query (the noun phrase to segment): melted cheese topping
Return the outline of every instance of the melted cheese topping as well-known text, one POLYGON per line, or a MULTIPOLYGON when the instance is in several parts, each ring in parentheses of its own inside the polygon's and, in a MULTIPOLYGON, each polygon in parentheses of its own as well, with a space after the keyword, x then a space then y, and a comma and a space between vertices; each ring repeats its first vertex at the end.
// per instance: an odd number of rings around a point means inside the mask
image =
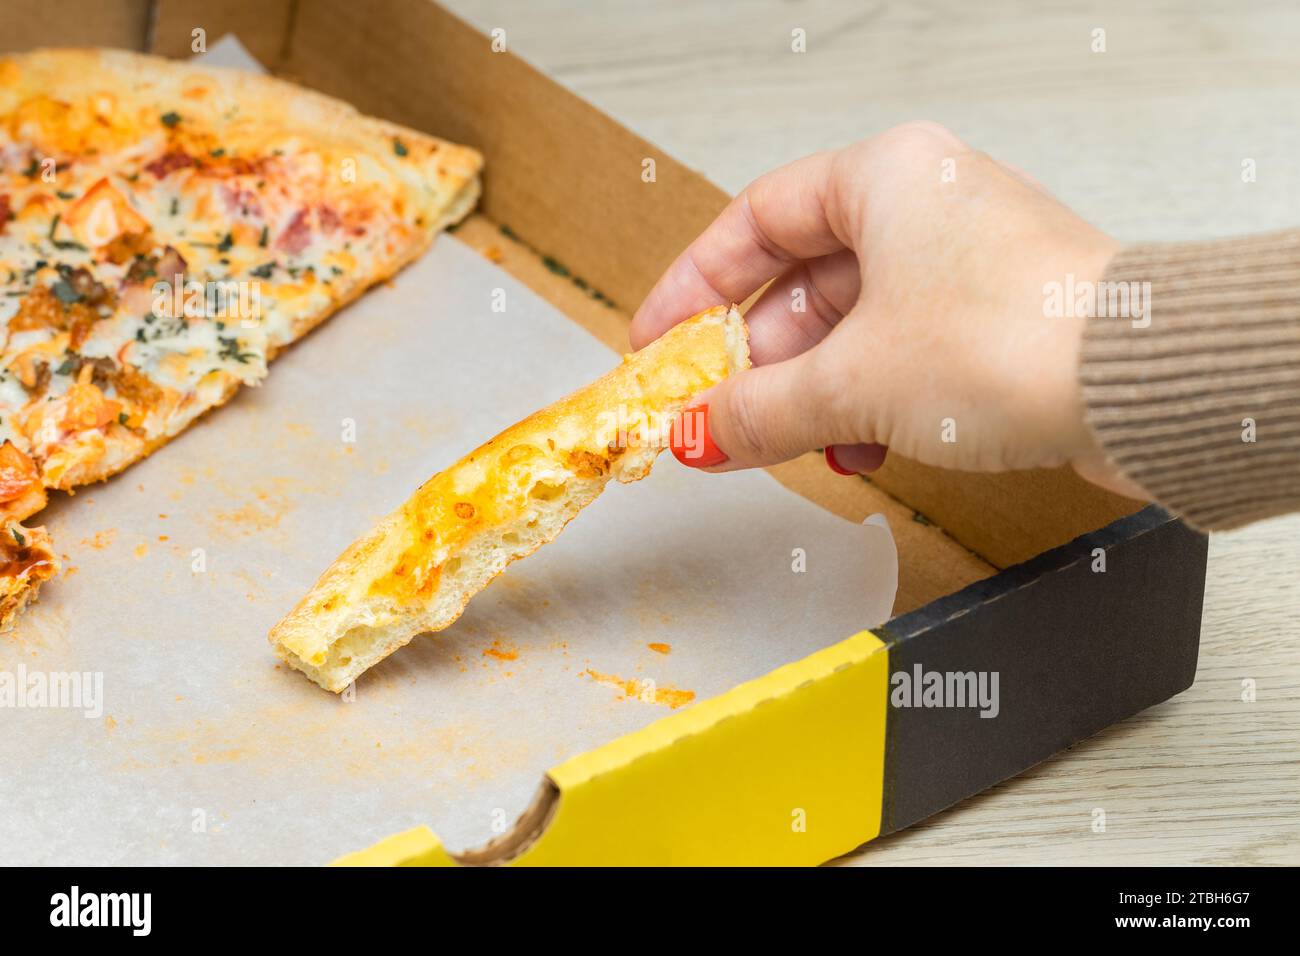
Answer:
POLYGON ((645 426, 655 412, 665 412, 669 421, 691 398, 729 375, 731 360, 727 344, 726 307, 717 307, 678 325, 643 353, 639 365, 653 364, 659 351, 672 351, 676 360, 655 371, 651 380, 627 360, 583 392, 573 394, 505 431, 451 467, 426 481, 392 518, 385 545, 396 556, 382 574, 365 584, 366 596, 383 595, 407 604, 426 600, 436 588, 444 563, 484 528, 499 528, 538 517, 538 504, 558 497, 572 479, 604 482, 619 475, 630 451, 635 473, 648 468, 666 435, 645 426))

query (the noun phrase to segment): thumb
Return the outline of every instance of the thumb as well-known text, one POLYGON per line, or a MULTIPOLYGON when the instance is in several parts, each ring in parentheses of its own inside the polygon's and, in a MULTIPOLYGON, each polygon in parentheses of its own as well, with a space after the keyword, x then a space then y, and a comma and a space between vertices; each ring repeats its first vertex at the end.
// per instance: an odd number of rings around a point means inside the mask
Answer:
POLYGON ((674 423, 669 443, 675 457, 686 466, 721 471, 773 464, 790 459, 832 441, 827 405, 817 399, 823 390, 815 388, 810 351, 779 363, 750 369, 734 375, 696 397, 674 423))

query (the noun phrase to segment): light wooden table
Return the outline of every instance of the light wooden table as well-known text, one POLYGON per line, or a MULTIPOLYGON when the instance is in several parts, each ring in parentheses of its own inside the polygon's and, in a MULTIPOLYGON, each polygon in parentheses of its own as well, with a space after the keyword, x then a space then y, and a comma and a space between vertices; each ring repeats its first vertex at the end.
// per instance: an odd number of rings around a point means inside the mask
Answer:
MULTIPOLYGON (((902 4, 757 0, 599 3, 577 0, 443 0, 480 29, 504 27, 511 48, 633 129, 733 192, 762 171, 813 150, 840 145, 914 117, 941 121, 978 147, 1031 172, 1067 203, 1121 239, 1207 237, 1300 224, 1300 7, 1291 0, 1219 4, 1166 0, 1145 4, 935 0, 902 4), (806 31, 807 53, 791 53, 791 30, 806 31), (1090 51, 1097 27, 1105 30, 1105 53, 1090 51), (1255 160, 1256 182, 1242 183, 1245 159, 1255 160)), ((997 788, 846 858, 852 864, 936 863, 1079 864, 1300 863, 1300 516, 1212 537, 1199 673, 1193 688, 997 788), (1106 832, 1092 831, 1094 808, 1106 812, 1106 832), (1242 700, 1246 680, 1255 682, 1255 701, 1242 700)))

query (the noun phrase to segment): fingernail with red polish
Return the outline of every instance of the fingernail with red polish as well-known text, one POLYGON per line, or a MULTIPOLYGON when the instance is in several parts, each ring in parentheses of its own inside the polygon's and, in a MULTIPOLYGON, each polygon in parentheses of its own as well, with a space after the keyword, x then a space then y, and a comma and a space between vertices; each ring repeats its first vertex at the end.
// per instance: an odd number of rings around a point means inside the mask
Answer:
POLYGON ((841 466, 835 457, 834 446, 828 445, 824 449, 825 460, 830 469, 837 474, 844 476, 852 476, 858 474, 841 466))
POLYGON ((711 467, 727 462, 728 456, 715 445, 709 430, 708 419, 709 405, 701 404, 684 410, 673 424, 670 436, 670 448, 675 458, 685 466, 697 468, 711 467))

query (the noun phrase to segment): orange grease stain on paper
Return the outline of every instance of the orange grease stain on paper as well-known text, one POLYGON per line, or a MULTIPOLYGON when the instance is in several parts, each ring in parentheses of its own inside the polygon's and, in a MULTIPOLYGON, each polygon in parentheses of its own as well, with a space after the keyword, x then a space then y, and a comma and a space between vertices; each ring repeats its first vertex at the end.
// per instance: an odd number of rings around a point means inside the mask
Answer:
POLYGON ((646 646, 653 651, 660 654, 667 655, 671 652, 671 645, 666 643, 650 643, 646 646))
POLYGON ((273 499, 269 492, 259 490, 256 494, 256 502, 251 502, 235 509, 215 513, 215 518, 228 531, 244 535, 270 530, 278 526, 283 517, 292 509, 293 505, 287 498, 280 497, 273 499))
POLYGON ((444 768, 451 762, 451 777, 462 784, 490 779, 530 758, 528 745, 469 723, 397 728, 381 742, 372 737, 360 738, 350 735, 347 708, 314 702, 267 706, 259 714, 243 715, 236 721, 194 719, 163 727, 153 724, 132 737, 133 755, 117 767, 125 773, 160 766, 241 764, 264 771, 292 769, 326 779, 425 780, 430 768, 444 768))
POLYGON ((237 579, 247 587, 245 594, 246 599, 251 602, 256 602, 262 594, 262 586, 260 581, 249 572, 241 569, 234 572, 233 577, 237 579))
POLYGON ((516 661, 519 657, 519 653, 517 649, 503 645, 500 640, 494 640, 491 645, 482 651, 483 656, 490 657, 504 661, 516 661))
POLYGON ((141 559, 146 556, 148 549, 147 543, 142 542, 137 545, 133 552, 136 559, 141 559))
POLYGON ((215 469, 211 466, 207 466, 200 472, 187 468, 181 470, 174 476, 175 485, 167 491, 167 496, 170 500, 178 502, 182 500, 184 496, 183 488, 187 489, 195 486, 201 480, 209 484, 215 479, 215 469))
POLYGON ((309 424, 303 423, 287 422, 284 427, 287 432, 300 438, 306 439, 314 437, 314 430, 309 424))
POLYGON ((624 694, 623 699, 629 699, 666 706, 675 709, 693 701, 696 694, 692 691, 669 687, 656 687, 644 681, 626 680, 616 676, 601 673, 588 668, 581 673, 594 681, 616 688, 624 694))
POLYGON ((245 755, 240 749, 231 749, 223 751, 217 751, 209 753, 195 752, 193 755, 194 762, 198 764, 235 762, 243 758, 245 755))
POLYGON ((250 488, 235 487, 220 483, 221 490, 237 500, 243 499, 244 503, 238 507, 215 512, 206 522, 214 532, 229 538, 248 537, 277 529, 285 517, 294 510, 303 496, 318 490, 295 478, 277 477, 250 488))
POLYGON ((110 528, 97 532, 90 538, 83 538, 80 543, 84 546, 99 550, 103 550, 112 544, 117 532, 116 528, 110 528))
MULTIPOLYGON (((233 507, 214 510, 201 519, 213 532, 230 540, 262 534, 279 528, 284 518, 295 509, 305 495, 321 493, 321 489, 295 477, 273 477, 252 486, 226 481, 210 467, 199 471, 184 470, 176 481, 188 488, 201 481, 205 485, 214 487, 232 500, 233 507)), ((177 501, 180 497, 179 493, 172 495, 177 501)))

